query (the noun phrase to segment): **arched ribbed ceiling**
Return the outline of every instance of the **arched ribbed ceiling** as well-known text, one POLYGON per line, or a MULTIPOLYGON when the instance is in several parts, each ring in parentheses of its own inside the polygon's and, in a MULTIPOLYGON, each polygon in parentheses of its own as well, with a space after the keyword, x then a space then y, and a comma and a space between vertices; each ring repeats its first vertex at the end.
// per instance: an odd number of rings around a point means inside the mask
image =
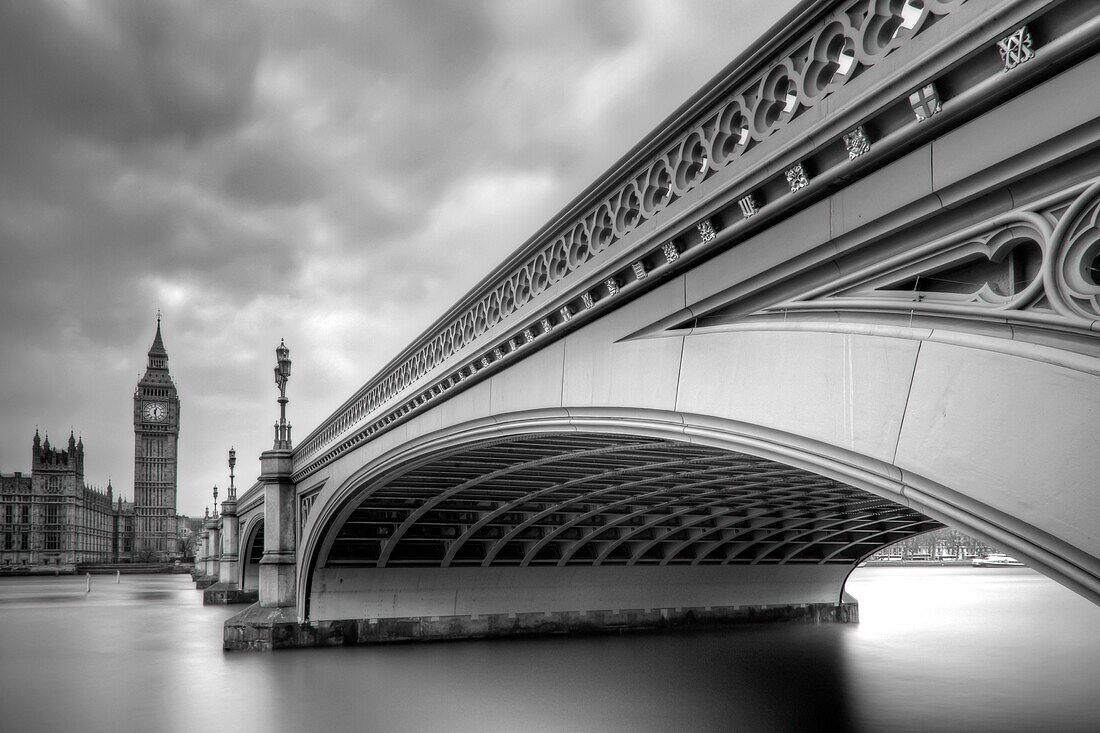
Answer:
POLYGON ((443 454, 363 487, 354 510, 337 530, 324 566, 417 567, 577 565, 855 563, 876 549, 943 525, 900 504, 807 471, 737 452, 682 442, 620 435, 555 433, 529 435, 473 445, 443 454))

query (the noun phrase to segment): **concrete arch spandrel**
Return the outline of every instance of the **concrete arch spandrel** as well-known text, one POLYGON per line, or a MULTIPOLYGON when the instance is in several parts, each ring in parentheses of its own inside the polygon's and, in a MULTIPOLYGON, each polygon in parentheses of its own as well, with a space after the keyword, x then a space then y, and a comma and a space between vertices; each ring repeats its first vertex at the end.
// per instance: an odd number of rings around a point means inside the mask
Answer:
POLYGON ((937 483, 958 488, 973 498, 1035 525, 1098 558, 1100 552, 1100 376, 1064 366, 972 349, 955 344, 927 341, 922 344, 895 459, 898 466, 937 483))
POLYGON ((892 464, 920 344, 917 340, 858 333, 799 331, 792 329, 779 331, 739 331, 697 334, 685 338, 676 405, 677 411, 725 418, 798 435, 892 464))

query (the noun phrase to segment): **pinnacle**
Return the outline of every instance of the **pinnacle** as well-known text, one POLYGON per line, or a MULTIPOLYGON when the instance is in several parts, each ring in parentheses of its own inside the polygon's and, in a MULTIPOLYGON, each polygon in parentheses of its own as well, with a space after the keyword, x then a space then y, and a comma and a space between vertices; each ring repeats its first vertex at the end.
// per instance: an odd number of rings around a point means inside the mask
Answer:
POLYGON ((157 327, 154 340, 148 353, 149 357, 159 356, 167 358, 167 353, 163 343, 160 324, 160 318, 158 313, 157 327))

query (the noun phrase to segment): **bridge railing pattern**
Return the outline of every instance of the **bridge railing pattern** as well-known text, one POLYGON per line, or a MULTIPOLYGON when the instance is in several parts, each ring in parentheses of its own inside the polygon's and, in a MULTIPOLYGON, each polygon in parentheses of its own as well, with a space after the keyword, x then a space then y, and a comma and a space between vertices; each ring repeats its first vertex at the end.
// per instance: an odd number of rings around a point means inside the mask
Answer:
MULTIPOLYGON (((666 209, 716 172, 735 164, 740 156, 769 137, 805 109, 811 107, 967 0, 925 0, 919 1, 849 0, 825 5, 811 31, 804 31, 767 58, 726 79, 716 95, 723 101, 705 108, 657 153, 633 168, 631 173, 594 188, 594 200, 559 227, 533 240, 508 261, 522 263, 499 270, 426 332, 304 441, 294 454, 296 470, 361 422, 374 417, 357 435, 344 439, 337 448, 360 443, 472 376, 530 344, 575 314, 568 304, 494 345, 485 334, 519 309, 556 286, 596 256, 666 209), (474 343, 486 342, 485 352, 473 354, 438 381, 404 403, 378 414, 390 401, 474 343)), ((579 306, 590 309, 598 300, 616 296, 625 283, 612 276, 597 289, 584 293, 579 306)), ((852 158, 867 150, 867 139, 859 128, 844 137, 852 158)), ((792 192, 806 185, 806 173, 797 165, 786 173, 792 192)), ((745 218, 755 215, 759 204, 750 193, 738 203, 745 218)), ((696 227, 703 244, 715 236, 713 224, 703 219, 696 227)), ((660 250, 668 263, 679 255, 676 243, 668 242, 660 250)), ((647 264, 639 260, 628 273, 639 280, 646 276, 647 264)))

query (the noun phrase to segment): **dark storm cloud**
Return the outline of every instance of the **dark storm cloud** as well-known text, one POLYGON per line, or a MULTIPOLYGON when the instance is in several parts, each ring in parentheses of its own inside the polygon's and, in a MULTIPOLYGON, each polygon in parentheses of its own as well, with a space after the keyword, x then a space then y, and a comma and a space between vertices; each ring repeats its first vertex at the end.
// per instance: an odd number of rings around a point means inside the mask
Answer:
POLYGON ((223 180, 223 189, 227 195, 248 204, 261 205, 290 205, 314 198, 323 192, 324 182, 304 156, 288 146, 278 144, 279 140, 267 139, 240 141, 227 153, 230 159, 223 180))
POLYGON ((61 293, 80 293, 89 313, 106 307, 105 299, 134 286, 134 278, 153 267, 172 268, 171 251, 158 247, 175 236, 187 194, 157 201, 157 169, 165 169, 164 161, 147 161, 149 148, 160 144, 175 148, 179 158, 205 138, 228 131, 249 111, 259 48, 259 27, 240 4, 12 2, 0 4, 0 84, 5 101, 0 110, 0 234, 5 262, 0 303, 25 327, 56 324, 61 293))
POLYGON ((0 85, 21 100, 19 105, 8 107, 6 117, 21 116, 63 132, 99 137, 128 145, 137 139, 179 135, 196 140, 233 124, 248 109, 260 42, 255 21, 240 3, 107 2, 103 3, 6 2, 0 5, 0 85))

